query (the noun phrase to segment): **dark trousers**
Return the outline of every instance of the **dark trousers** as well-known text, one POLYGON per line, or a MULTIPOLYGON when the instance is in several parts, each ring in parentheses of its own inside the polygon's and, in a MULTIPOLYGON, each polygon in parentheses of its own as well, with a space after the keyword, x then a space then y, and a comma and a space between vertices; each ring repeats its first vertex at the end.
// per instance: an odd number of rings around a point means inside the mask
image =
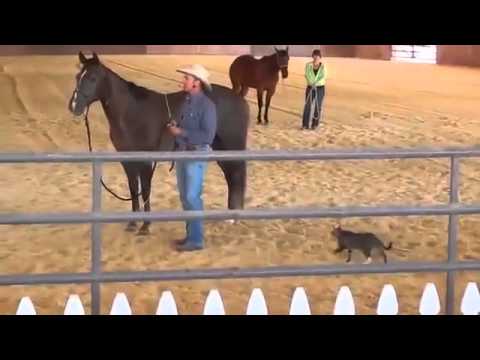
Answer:
POLYGON ((324 98, 325 94, 325 86, 320 86, 316 87, 316 95, 314 91, 310 94, 312 87, 308 86, 306 90, 305 99, 305 105, 303 113, 303 128, 314 128, 318 127, 321 115, 321 111, 324 98), (315 108, 315 112, 313 117, 312 124, 310 124, 310 116, 311 106, 313 101, 317 101, 317 105, 315 108))

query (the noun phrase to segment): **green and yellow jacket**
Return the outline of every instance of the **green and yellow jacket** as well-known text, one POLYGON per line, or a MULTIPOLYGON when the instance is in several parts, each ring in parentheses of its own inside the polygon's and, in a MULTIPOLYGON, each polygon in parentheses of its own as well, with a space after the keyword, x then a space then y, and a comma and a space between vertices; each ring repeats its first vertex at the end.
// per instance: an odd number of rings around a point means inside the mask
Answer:
POLYGON ((309 86, 313 86, 317 87, 320 86, 324 86, 326 82, 327 72, 326 68, 324 63, 322 63, 316 75, 315 75, 313 66, 313 62, 309 62, 306 66, 305 71, 305 77, 309 86))

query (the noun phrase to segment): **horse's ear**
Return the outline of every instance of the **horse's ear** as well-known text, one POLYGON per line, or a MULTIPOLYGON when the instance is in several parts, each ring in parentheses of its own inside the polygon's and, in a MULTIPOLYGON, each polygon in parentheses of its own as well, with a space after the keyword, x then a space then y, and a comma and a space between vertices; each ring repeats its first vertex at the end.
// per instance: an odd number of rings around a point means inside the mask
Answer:
POLYGON ((85 64, 87 61, 87 59, 81 50, 79 53, 79 59, 81 64, 85 64))
POLYGON ((93 59, 96 63, 100 63, 100 61, 98 56, 95 51, 94 53, 93 51, 93 59))
POLYGON ((279 51, 275 45, 274 48, 275 52, 277 52, 278 54, 279 51))
POLYGON ((287 55, 289 51, 289 45, 287 45, 286 49, 287 55))

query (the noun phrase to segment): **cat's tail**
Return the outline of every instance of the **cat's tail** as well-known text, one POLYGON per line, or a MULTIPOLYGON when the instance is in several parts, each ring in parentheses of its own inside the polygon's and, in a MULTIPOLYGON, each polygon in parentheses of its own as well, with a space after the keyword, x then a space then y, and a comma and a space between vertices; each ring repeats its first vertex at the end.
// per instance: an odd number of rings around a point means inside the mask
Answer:
MULTIPOLYGON (((392 250, 396 251, 405 252, 410 252, 410 250, 397 247, 396 247, 392 250)), ((386 247, 384 245, 384 249, 388 250, 392 249, 393 242, 389 242, 391 243, 386 247)))

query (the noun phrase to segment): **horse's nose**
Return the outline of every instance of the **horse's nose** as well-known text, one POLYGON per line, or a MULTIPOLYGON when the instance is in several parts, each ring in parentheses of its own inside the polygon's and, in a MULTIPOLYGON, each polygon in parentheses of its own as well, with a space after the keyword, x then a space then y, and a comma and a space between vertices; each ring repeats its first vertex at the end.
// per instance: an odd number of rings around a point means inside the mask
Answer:
POLYGON ((78 92, 79 91, 75 90, 72 96, 72 99, 70 103, 70 107, 69 105, 71 111, 73 112, 76 106, 76 101, 78 94, 78 92))

